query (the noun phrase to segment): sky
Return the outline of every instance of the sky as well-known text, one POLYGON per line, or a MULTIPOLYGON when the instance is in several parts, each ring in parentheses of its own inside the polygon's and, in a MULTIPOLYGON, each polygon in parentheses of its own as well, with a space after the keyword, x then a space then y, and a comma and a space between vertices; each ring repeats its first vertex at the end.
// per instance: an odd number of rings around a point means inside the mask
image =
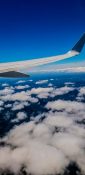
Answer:
MULTIPOLYGON (((5 62, 21 60, 25 60, 35 58, 46 57, 64 53, 71 49, 77 41, 85 31, 85 0, 51 0, 2 0, 4 1, 0 1, 0 62, 5 62)), ((82 54, 77 57, 72 58, 64 62, 71 62, 85 60, 85 50, 84 48, 82 54)))

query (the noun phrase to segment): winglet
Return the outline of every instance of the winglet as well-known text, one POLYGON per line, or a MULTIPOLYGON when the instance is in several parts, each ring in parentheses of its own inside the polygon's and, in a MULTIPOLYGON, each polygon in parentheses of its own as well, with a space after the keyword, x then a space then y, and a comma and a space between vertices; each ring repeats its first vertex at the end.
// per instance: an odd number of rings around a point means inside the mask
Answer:
POLYGON ((72 51, 76 51, 76 52, 80 53, 83 48, 83 47, 85 43, 85 32, 82 37, 80 39, 72 49, 72 51))

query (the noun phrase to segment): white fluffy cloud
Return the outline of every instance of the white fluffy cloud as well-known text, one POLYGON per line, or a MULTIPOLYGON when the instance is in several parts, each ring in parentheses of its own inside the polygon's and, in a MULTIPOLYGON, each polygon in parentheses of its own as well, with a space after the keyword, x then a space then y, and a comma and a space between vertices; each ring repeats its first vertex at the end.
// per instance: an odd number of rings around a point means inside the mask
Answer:
POLYGON ((24 90, 30 86, 28 85, 18 85, 20 86, 10 87, 6 87, 2 90, 0 90, 0 98, 1 100, 6 102, 7 101, 27 101, 35 103, 38 102, 38 99, 34 97, 32 97, 32 95, 36 95, 37 97, 42 99, 43 98, 48 98, 50 95, 50 97, 54 97, 58 95, 62 95, 74 90, 74 88, 73 87, 69 87, 65 86, 60 88, 55 88, 51 87, 41 88, 43 87, 28 89, 30 90, 24 90), (15 88, 16 89, 20 90, 20 92, 15 92, 15 88))
POLYGON ((2 90, 0 90, 0 95, 5 95, 14 93, 14 88, 12 87, 6 87, 2 90))
POLYGON ((63 87, 54 89, 53 93, 49 96, 54 97, 56 96, 54 95, 58 96, 56 95, 63 95, 69 92, 74 90, 74 88, 72 87, 65 86, 63 87))
POLYGON ((30 87, 29 85, 19 85, 15 87, 15 88, 19 90, 26 89, 30 87))
POLYGON ((18 112, 17 115, 18 119, 21 120, 25 118, 27 118, 27 117, 26 113, 22 112, 18 112))
POLYGON ((16 116, 16 118, 11 120, 12 124, 14 122, 16 122, 16 123, 22 120, 24 120, 28 117, 27 116, 25 112, 18 112, 16 116))
POLYGON ((36 84, 43 84, 48 82, 48 80, 39 80, 41 81, 37 81, 36 84))
POLYGON ((49 102, 47 103, 46 107, 47 109, 58 110, 65 110, 66 112, 73 113, 78 112, 83 110, 84 112, 85 110, 85 104, 80 102, 72 101, 58 100, 57 101, 49 102))
POLYGON ((30 94, 34 94, 38 96, 40 98, 47 98, 53 90, 53 88, 51 87, 44 88, 38 87, 40 88, 32 88, 30 92, 30 94))
POLYGON ((49 126, 53 126, 57 127, 55 126, 60 127, 68 127, 73 124, 73 122, 72 118, 68 117, 67 117, 66 113, 62 113, 64 114, 57 112, 53 113, 53 112, 49 113, 45 116, 47 116, 45 120, 44 119, 45 124, 47 124, 49 126))
POLYGON ((15 102, 13 105, 12 109, 13 111, 17 110, 21 110, 22 109, 26 106, 27 106, 31 105, 27 102, 23 102, 25 101, 21 102, 15 102))
MULTIPOLYGON (((42 137, 43 133, 45 138, 46 136, 45 137, 46 132, 49 136, 50 132, 49 130, 44 124, 40 124, 43 126, 37 126, 33 123, 31 122, 28 124, 24 124, 19 127, 17 127, 11 131, 11 132, 8 137, 6 137, 7 144, 8 143, 19 147, 15 148, 17 149, 12 150, 9 148, 5 148, 0 149, 0 154, 3 158, 4 159, 0 160, 0 167, 5 168, 10 168, 12 171, 17 172, 19 171, 23 163, 26 167, 26 171, 29 173, 32 173, 38 175, 53 173, 59 173, 64 171, 64 167, 68 164, 68 160, 62 152, 50 144, 46 143, 46 142, 44 139, 42 142, 42 137), (33 134, 30 133, 33 131, 33 134), (14 163, 14 167, 13 165, 14 163), (39 131, 41 132, 38 132, 39 131)), ((49 140, 48 141, 49 143, 49 140)))
POLYGON ((7 83, 3 83, 2 86, 3 87, 9 86, 9 84, 7 83))
POLYGON ((81 87, 79 91, 79 94, 77 95, 81 96, 85 95, 85 87, 81 87))
POLYGON ((85 100, 84 99, 85 93, 85 85, 83 88, 82 86, 79 90, 78 96, 75 98, 79 101, 85 100))
POLYGON ((23 101, 21 102, 26 101, 27 101, 35 103, 38 102, 38 99, 30 96, 28 92, 26 91, 20 91, 22 92, 18 92, 11 94, 11 92, 6 94, 7 95, 2 95, 1 98, 3 101, 23 101))
POLYGON ((20 81, 16 82, 16 84, 21 84, 27 82, 23 80, 18 80, 20 81))
POLYGON ((50 87, 44 88, 40 88, 42 87, 36 88, 32 88, 29 92, 30 94, 34 94, 38 96, 40 98, 47 98, 48 96, 53 97, 54 97, 58 95, 63 95, 69 92, 75 90, 73 89, 75 88, 71 87, 63 86, 65 87, 57 88, 50 87))
MULTIPOLYGON (((17 126, 17 125, 7 133, 4 137, 0 139, 0 141, 5 142, 5 145, 0 147, 0 169, 4 170, 7 169, 15 173, 15 174, 19 174, 20 171, 23 165, 26 172, 35 175, 59 174, 63 174, 66 168, 72 161, 77 163, 77 164, 81 170, 82 174, 85 174, 85 128, 83 122, 82 124, 76 123, 82 121, 85 117, 85 103, 74 101, 56 100, 48 102, 46 106, 45 104, 45 109, 49 110, 48 112, 42 113, 35 117, 31 117, 31 121, 27 123, 23 123, 17 126)), ((6 87, 0 91, 0 105, 2 109, 4 102, 12 101, 13 102, 12 106, 10 104, 6 104, 5 107, 13 107, 11 108, 13 112, 14 111, 23 109, 25 106, 29 106, 31 101, 31 103, 36 103, 39 101, 38 98, 48 98, 49 96, 54 97, 58 95, 62 95, 74 90, 74 87, 67 86, 73 84, 67 83, 64 87, 56 88, 51 87, 41 88, 42 87, 36 88, 32 88, 29 90, 23 90, 25 86, 17 85, 18 89, 22 88, 20 92, 15 92, 15 89, 12 87, 6 87), (31 96, 35 94, 35 97, 31 96)), ((10 121, 16 123, 24 120, 28 117, 27 113, 18 111, 15 118, 10 121)), ((79 93, 82 97, 85 94, 84 87, 79 89, 79 93)), ((22 83, 21 81, 17 84, 22 83)))
POLYGON ((9 108, 12 107, 12 104, 7 104, 6 103, 5 108, 9 108))
MULTIPOLYGON (((70 113, 69 115, 68 114, 69 109, 64 112, 48 112, 43 114, 45 117, 43 121, 39 123, 40 119, 40 116, 38 116, 28 123, 24 123, 19 126, 17 126, 9 132, 7 136, 6 136, 1 140, 5 141, 5 143, 9 145, 2 148, 0 148, 0 155, 4 158, 0 159, 0 168, 5 169, 7 168, 16 173, 20 173, 19 172, 23 164, 27 168, 25 169, 27 173, 31 173, 35 175, 43 175, 60 173, 62 174, 71 161, 73 161, 77 163, 81 170, 83 175, 85 172, 85 154, 84 150, 85 144, 85 129, 76 123, 76 116, 80 115, 78 110, 83 110, 84 112, 84 107, 82 103, 76 103, 78 105, 72 105, 73 102, 69 101, 68 106, 65 104, 65 100, 61 102, 64 104, 64 108, 67 108, 69 105, 70 112, 74 109, 74 114, 70 113), (11 149, 10 144, 11 146, 16 148, 12 149, 11 149), (80 104, 80 108, 79 109, 79 104, 80 104)), ((17 115, 17 117, 18 121, 23 119, 27 117, 26 113, 20 112, 17 115)), ((62 109, 62 104, 61 107, 62 109)), ((42 119, 42 114, 41 117, 42 119)))

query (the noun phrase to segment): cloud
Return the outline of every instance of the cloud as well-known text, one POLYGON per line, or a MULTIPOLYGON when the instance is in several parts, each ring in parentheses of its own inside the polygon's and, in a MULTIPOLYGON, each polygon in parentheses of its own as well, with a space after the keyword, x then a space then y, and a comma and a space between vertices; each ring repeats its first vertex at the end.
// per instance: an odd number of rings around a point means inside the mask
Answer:
MULTIPOLYGON (((69 101, 66 103, 67 102, 63 100, 59 100, 54 104, 54 102, 50 103, 49 101, 51 110, 50 112, 43 113, 37 116, 31 121, 27 123, 23 123, 19 126, 15 126, 5 137, 1 139, 4 143, 5 141, 5 146, 0 148, 0 155, 4 158, 0 159, 0 168, 5 169, 9 169, 13 172, 17 174, 20 170, 23 165, 25 170, 28 174, 30 173, 36 175, 40 175, 45 174, 43 175, 52 174, 63 174, 63 173, 68 165, 72 162, 76 162, 79 167, 83 175, 85 172, 85 154, 84 150, 85 144, 85 130, 83 126, 76 123, 77 116, 78 117, 84 118, 83 114, 85 114, 85 107, 83 103, 69 101), (54 108, 61 109, 65 109, 65 111, 57 112, 59 111, 53 112, 52 111, 54 108), (44 118, 41 123, 40 119, 44 116, 44 118), (74 113, 71 112, 73 111, 74 113), (70 112, 69 114, 67 113, 70 112)), ((17 121, 22 120, 28 116, 26 114, 22 112, 17 112, 17 121)), ((48 108, 48 103, 46 107, 48 108)))
POLYGON ((27 102, 23 102, 25 101, 21 102, 15 102, 13 105, 12 109, 13 111, 17 110, 21 110, 22 109, 26 106, 27 106, 31 105, 27 102))
POLYGON ((83 103, 78 102, 74 101, 70 101, 60 100, 56 100, 58 101, 48 102, 46 106, 47 109, 58 110, 64 110, 69 113, 74 113, 79 111, 83 111, 81 110, 85 111, 85 104, 83 103))
POLYGON ((16 122, 16 123, 22 120, 24 120, 28 117, 27 116, 25 112, 18 112, 16 116, 16 118, 11 120, 12 124, 14 122, 16 122))
POLYGON ((35 140, 36 141, 30 140, 29 145, 28 143, 27 147, 23 147, 15 149, 12 151, 8 148, 2 148, 0 151, 0 155, 3 157, 1 161, 0 159, 0 165, 4 170, 4 165, 8 170, 9 168, 13 171, 12 172, 18 173, 21 167, 20 165, 23 165, 23 163, 25 164, 27 173, 36 174, 34 175, 39 175, 51 173, 58 173, 63 171, 64 166, 66 166, 68 161, 67 160, 63 154, 58 150, 57 149, 52 147, 49 145, 44 145, 44 144, 40 142, 35 140))
MULTIPOLYGON (((27 124, 25 120, 28 116, 27 113, 19 111, 16 114, 16 118, 11 119, 11 121, 14 126, 6 135, 0 139, 0 143, 4 143, 4 146, 0 145, 0 170, 4 172, 5 170, 9 170, 16 174, 20 174, 21 169, 24 167, 24 170, 29 174, 39 175, 56 174, 63 174, 68 166, 71 162, 75 162, 81 170, 82 175, 85 174, 85 129, 84 123, 81 121, 85 119, 85 104, 77 101, 56 100, 54 101, 48 101, 44 108, 46 112, 41 113, 37 116, 32 116, 30 121, 27 124), (19 124, 21 121, 24 123, 19 124)), ((5 102, 13 101, 12 107, 9 103, 4 105, 7 107, 11 107, 12 111, 20 110, 27 106, 32 105, 29 103, 35 103, 39 102, 39 98, 44 98, 53 97, 66 94, 72 91, 74 91, 75 87, 70 87, 68 82, 65 86, 58 88, 48 87, 44 88, 38 87, 40 88, 32 88, 28 90, 23 90, 23 87, 20 92, 15 92, 14 87, 5 87, 2 91, 1 89, 0 104, 2 109, 5 102)), ((79 89, 78 89, 81 96, 84 94, 84 87, 79 89)))
POLYGON ((0 90, 0 95, 6 95, 14 93, 14 88, 12 87, 6 87, 2 90, 0 90))
POLYGON ((26 113, 22 112, 18 112, 17 114, 17 118, 20 120, 22 120, 26 118, 27 118, 27 117, 26 113))
POLYGON ((85 87, 81 87, 79 90, 78 94, 76 98, 76 100, 80 101, 84 100, 85 92, 85 87))
POLYGON ((53 97, 57 96, 58 95, 63 95, 69 92, 75 90, 73 89, 75 88, 71 87, 63 86, 65 87, 57 88, 56 89, 52 87, 42 88, 41 87, 37 88, 32 88, 29 93, 32 94, 38 95, 36 96, 39 98, 48 98, 48 96, 53 97))
POLYGON ((48 80, 41 80, 39 81, 38 81, 34 84, 43 84, 48 82, 48 80))
POLYGON ((9 108, 12 107, 12 104, 7 104, 6 103, 5 108, 9 108))
POLYGON ((39 87, 41 88, 32 88, 30 92, 31 94, 35 94, 46 93, 47 92, 48 93, 54 90, 52 89, 54 88, 43 88, 39 87))
POLYGON ((85 67, 81 66, 83 67, 77 67, 69 68, 61 70, 61 71, 72 72, 85 72, 85 67))
POLYGON ((73 82, 65 82, 66 87, 67 86, 72 85, 72 86, 76 84, 73 82))
POLYGON ((3 94, 1 97, 2 100, 5 101, 23 101, 21 102, 26 101, 28 101, 34 103, 38 102, 38 99, 30 96, 28 92, 29 91, 24 91, 18 92, 11 94, 11 91, 8 95, 7 90, 4 96, 4 91, 3 94))
POLYGON ((72 87, 65 86, 63 87, 54 89, 53 93, 49 96, 54 97, 58 95, 63 95, 69 92, 74 90, 74 88, 72 87))
POLYGON ((14 87, 19 90, 26 89, 30 87, 29 85, 21 85, 14 87))
POLYGON ((45 124, 50 125, 48 126, 53 126, 57 127, 55 126, 60 127, 68 127, 73 124, 73 122, 72 118, 68 117, 67 117, 66 113, 62 113, 64 114, 57 112, 53 113, 53 112, 49 113, 45 116, 47 116, 45 120, 44 119, 45 124))
POLYGON ((79 91, 78 97, 79 95, 79 97, 83 97, 85 94, 85 87, 81 87, 79 91))
POLYGON ((10 101, 22 101, 20 102, 26 101, 34 103, 37 103, 38 102, 38 98, 42 99, 43 98, 48 98, 50 95, 50 97, 54 97, 58 95, 62 95, 74 90, 74 89, 75 88, 66 86, 59 88, 48 87, 44 88, 43 87, 28 89, 30 90, 24 90, 30 86, 28 85, 18 85, 20 86, 11 87, 13 86, 9 87, 5 87, 4 89, 0 90, 0 93, 1 97, 0 97, 3 102, 10 101), (32 97, 32 95, 36 95, 38 97, 32 97), (20 90, 20 92, 14 91, 17 90, 15 89, 20 90))
POLYGON ((53 81, 55 79, 51 78, 50 80, 53 81))
POLYGON ((77 163, 82 170, 83 175, 85 172, 85 167, 84 169, 85 162, 84 164, 85 160, 84 155, 85 155, 84 150, 84 144, 85 144, 84 140, 81 139, 83 138, 80 138, 71 134, 67 133, 58 133, 60 134, 55 134, 55 136, 53 138, 53 144, 56 145, 57 150, 58 148, 72 161, 77 163))
POLYGON ((54 84, 50 83, 49 82, 48 87, 52 87, 53 85, 54 84))
POLYGON ((4 102, 0 100, 0 110, 1 112, 4 108, 3 109, 4 102))
POLYGON ((53 88, 52 87, 44 88, 38 87, 40 88, 32 88, 30 92, 30 94, 35 94, 40 98, 47 98, 53 90, 53 88))
POLYGON ((31 82, 34 80, 31 79, 27 81, 31 82))
POLYGON ((0 106, 3 106, 4 102, 2 101, 0 101, 0 106))
POLYGON ((84 73, 85 71, 85 65, 84 67, 85 63, 85 62, 76 62, 75 66, 74 63, 70 63, 69 65, 69 63, 65 64, 60 64, 58 61, 58 64, 52 64, 39 68, 39 70, 35 69, 34 68, 33 72, 59 72, 63 73, 64 72, 71 73, 75 72, 73 73, 84 73))
POLYGON ((5 168, 10 168, 13 172, 17 171, 16 172, 20 171, 20 169, 23 164, 26 166, 26 170, 28 173, 32 173, 38 175, 53 173, 59 173, 64 171, 64 167, 68 164, 68 161, 64 154, 59 150, 54 147, 50 144, 46 143, 42 141, 42 135, 47 133, 49 136, 49 129, 43 124, 37 126, 32 122, 28 123, 30 124, 23 124, 19 127, 17 127, 11 131, 8 137, 9 138, 6 138, 7 143, 17 146, 19 146, 13 150, 10 149, 12 148, 3 147, 5 148, 0 149, 0 154, 3 158, 4 159, 0 160, 0 167, 4 169, 5 168), (31 136, 31 134, 33 130, 33 134, 31 136), (14 167, 13 165, 14 163, 14 167))
MULTIPOLYGON (((77 73, 80 72, 78 73, 83 72, 81 73, 85 72, 85 67, 81 66, 83 67, 75 67, 63 68, 55 70, 55 72, 73 72, 77 73)), ((52 70, 51 69, 51 71, 52 71, 52 70)))
POLYGON ((7 83, 3 83, 2 86, 3 87, 9 86, 9 84, 7 83))
POLYGON ((50 87, 44 88, 40 88, 42 87, 36 88, 32 88, 29 92, 30 94, 34 94, 37 95, 38 98, 47 98, 48 96, 53 97, 57 96, 58 95, 62 95, 74 90, 74 88, 73 87, 63 86, 65 87, 57 88, 50 87))
POLYGON ((18 80, 20 81, 16 82, 16 84, 21 84, 27 82, 23 80, 18 80))

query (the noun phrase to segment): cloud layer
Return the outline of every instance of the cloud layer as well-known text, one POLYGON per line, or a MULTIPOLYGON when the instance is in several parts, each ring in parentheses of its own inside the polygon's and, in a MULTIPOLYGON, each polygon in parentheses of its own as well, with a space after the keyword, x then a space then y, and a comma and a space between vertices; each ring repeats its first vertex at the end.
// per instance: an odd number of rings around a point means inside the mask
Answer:
POLYGON ((11 86, 8 84, 2 85, 2 89, 0 91, 0 108, 9 110, 10 107, 11 113, 15 112, 15 118, 10 119, 11 124, 15 123, 13 127, 4 137, 0 138, 0 172, 9 171, 15 174, 19 174, 20 172, 24 171, 28 174, 39 175, 46 175, 50 174, 52 175, 59 174, 63 174, 66 170, 70 163, 75 162, 81 173, 83 175, 85 174, 85 128, 84 124, 85 116, 85 103, 75 99, 82 96, 84 97, 85 91, 84 87, 77 87, 71 82, 64 83, 63 86, 56 87, 54 86, 50 87, 49 85, 50 81, 52 81, 52 85, 54 80, 45 80, 35 82, 36 87, 30 87, 26 81, 20 81, 16 82, 15 86, 11 86), (34 104, 39 105, 45 109, 36 116, 32 114, 31 118, 29 122, 27 122, 29 115, 28 111, 25 111, 24 108, 30 107, 34 104), (68 96, 70 92, 72 97, 76 88, 78 92, 77 97, 73 100, 68 99, 68 101, 64 99, 64 95, 68 96), (46 103, 41 103, 44 99, 46 103), (17 87, 16 84, 20 84, 17 87), (48 81, 48 87, 47 83, 48 81), (46 86, 43 85, 46 84, 46 86))

